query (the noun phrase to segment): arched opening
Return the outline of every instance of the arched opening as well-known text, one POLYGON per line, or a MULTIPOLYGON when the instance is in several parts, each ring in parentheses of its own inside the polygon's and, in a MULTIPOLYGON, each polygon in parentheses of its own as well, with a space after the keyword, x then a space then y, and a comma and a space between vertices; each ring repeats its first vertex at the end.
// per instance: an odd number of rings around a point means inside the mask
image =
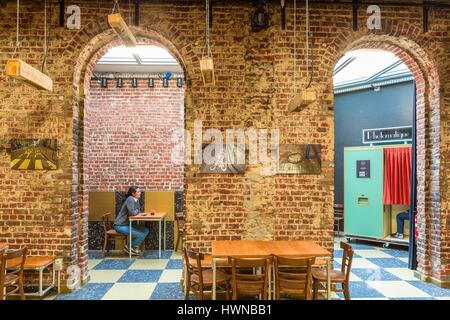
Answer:
MULTIPOLYGON (((430 242, 438 240, 440 232, 440 226, 432 223, 433 216, 438 222, 440 218, 439 202, 439 192, 431 192, 432 189, 439 190, 439 182, 433 180, 433 176, 439 175, 439 156, 431 157, 431 153, 435 151, 439 155, 439 132, 440 128, 439 119, 439 79, 437 69, 426 53, 417 44, 407 39, 387 36, 367 35, 342 47, 336 61, 337 67, 341 67, 337 61, 348 52, 360 49, 369 50, 382 50, 392 54, 410 70, 415 86, 414 102, 415 110, 412 124, 413 128, 412 153, 415 158, 415 169, 413 166, 416 194, 415 192, 415 219, 410 220, 410 226, 417 229, 417 234, 411 229, 409 267, 417 270, 416 275, 425 280, 431 280, 442 272, 439 265, 430 263, 433 259, 440 260, 430 247, 430 242), (431 167, 433 170, 424 170, 431 167), (430 137, 436 135, 434 139, 430 137)), ((355 172, 348 173, 355 177, 357 173, 355 168, 355 172)), ((366 194, 360 199, 368 201, 366 194)), ((412 194, 411 201, 414 201, 414 195, 412 194)), ((352 160, 356 166, 356 158, 352 160)))
MULTIPOLYGON (((184 128, 184 94, 186 87, 185 67, 178 52, 171 43, 158 34, 150 31, 137 37, 139 46, 131 50, 122 48, 121 43, 110 30, 92 39, 82 52, 75 68, 74 79, 74 145, 72 210, 77 213, 78 221, 72 221, 73 234, 77 236, 77 244, 73 245, 71 255, 72 264, 80 266, 82 283, 89 281, 88 265, 89 255, 97 257, 103 244, 102 213, 111 212, 113 220, 128 186, 137 185, 142 188, 141 207, 144 211, 168 211, 166 248, 172 250, 176 239, 174 212, 183 211, 184 191, 184 166, 173 164, 171 158, 172 131, 184 128)), ((145 223, 150 229, 150 235, 143 244, 143 249, 151 250, 158 249, 158 226, 154 223, 145 223)), ((122 250, 124 242, 109 243, 109 249, 122 250)))

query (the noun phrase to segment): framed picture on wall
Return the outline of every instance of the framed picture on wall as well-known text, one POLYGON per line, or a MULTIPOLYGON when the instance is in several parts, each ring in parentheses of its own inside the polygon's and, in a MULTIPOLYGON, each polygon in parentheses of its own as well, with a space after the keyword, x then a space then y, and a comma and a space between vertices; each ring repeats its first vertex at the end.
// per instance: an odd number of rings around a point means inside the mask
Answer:
POLYGON ((321 174, 321 145, 317 144, 286 144, 280 145, 279 154, 278 174, 321 174))
POLYGON ((201 173, 230 173, 241 174, 245 173, 246 168, 245 161, 245 149, 246 148, 231 144, 216 144, 213 143, 209 144, 203 144, 202 149, 202 164, 200 170, 201 173))
POLYGON ((57 163, 57 139, 11 139, 11 154, 10 167, 14 170, 56 170, 58 166, 57 163))

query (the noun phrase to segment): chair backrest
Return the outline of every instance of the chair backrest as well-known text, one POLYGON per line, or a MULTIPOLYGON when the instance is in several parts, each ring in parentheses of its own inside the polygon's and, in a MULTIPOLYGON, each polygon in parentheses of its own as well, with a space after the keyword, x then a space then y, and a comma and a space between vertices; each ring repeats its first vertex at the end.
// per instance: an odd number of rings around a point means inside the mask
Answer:
POLYGON ((200 295, 202 300, 203 300, 203 278, 202 265, 201 261, 204 260, 204 254, 199 252, 194 251, 190 249, 186 246, 184 246, 184 250, 183 250, 188 276, 187 282, 188 281, 190 281, 190 277, 193 273, 194 274, 198 276, 198 282, 200 295), (195 262, 194 264, 192 261, 193 259, 195 262))
POLYGON ((107 234, 105 233, 111 229, 111 227, 110 218, 111 214, 110 212, 103 214, 102 217, 103 226, 105 234, 107 234))
POLYGON ((312 266, 315 261, 315 257, 304 258, 306 257, 295 257, 273 256, 275 272, 275 281, 276 299, 280 299, 280 293, 282 292, 294 294, 300 294, 304 296, 306 300, 311 300, 311 274, 312 266))
POLYGON ((4 284, 6 268, 6 258, 5 254, 6 250, 5 248, 0 250, 0 300, 3 300, 4 288, 4 284))
POLYGON ((180 231, 184 231, 182 230, 184 226, 185 218, 184 212, 176 212, 174 215, 175 220, 177 224, 178 230, 180 231))
POLYGON ((233 300, 237 300, 239 294, 250 296, 257 296, 261 295, 263 300, 267 300, 268 296, 268 271, 271 261, 271 257, 258 258, 242 258, 228 257, 228 260, 232 268, 232 282, 233 300), (245 273, 242 268, 246 269, 251 268, 257 269, 262 267, 262 272, 249 273, 245 273))
POLYGON ((340 248, 343 249, 343 254, 341 272, 345 273, 345 279, 347 283, 349 280, 350 275, 351 267, 354 251, 351 245, 347 243, 343 242, 340 242, 340 248))

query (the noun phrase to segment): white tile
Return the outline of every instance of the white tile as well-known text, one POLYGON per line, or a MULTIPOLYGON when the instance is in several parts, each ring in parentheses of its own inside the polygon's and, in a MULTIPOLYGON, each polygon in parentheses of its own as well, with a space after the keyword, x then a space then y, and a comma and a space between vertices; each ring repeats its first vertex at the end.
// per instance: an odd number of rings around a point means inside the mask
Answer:
POLYGON ((149 300, 152 293, 156 286, 156 283, 116 283, 102 298, 102 300, 149 300))
POLYGON ((182 275, 182 270, 180 269, 176 269, 172 270, 166 269, 168 270, 164 270, 158 282, 161 283, 179 283, 181 279, 182 275))
POLYGON ((352 263, 352 268, 379 268, 378 266, 368 260, 364 258, 353 258, 352 263))
POLYGON ((406 268, 384 268, 384 269, 397 277, 402 280, 407 281, 413 281, 415 280, 420 281, 419 279, 414 276, 414 271, 406 268))
POLYGON ((363 258, 392 258, 392 256, 382 251, 378 250, 360 250, 356 251, 356 253, 363 258))
POLYGON ((429 297, 431 296, 421 290, 410 284, 404 281, 367 281, 366 283, 371 287, 372 287, 378 291, 386 297, 391 298, 410 298, 414 297, 418 298, 429 297))
POLYGON ((129 267, 129 270, 161 270, 165 269, 166 266, 169 260, 170 259, 136 259, 134 263, 129 267))
POLYGON ((400 260, 406 263, 408 263, 409 259, 410 258, 397 258, 400 260))
POLYGON ((90 282, 93 283, 116 283, 125 272, 127 270, 90 270, 89 272, 90 278, 90 282))
POLYGON ((356 275, 352 273, 350 273, 350 281, 364 281, 356 275))
POLYGON ((351 298, 351 300, 389 300, 389 298, 376 298, 369 297, 365 298, 351 298))
POLYGON ((440 300, 450 300, 450 297, 435 297, 435 299, 440 300))
POLYGON ((89 270, 92 269, 103 260, 101 259, 89 259, 88 262, 88 268, 89 270))

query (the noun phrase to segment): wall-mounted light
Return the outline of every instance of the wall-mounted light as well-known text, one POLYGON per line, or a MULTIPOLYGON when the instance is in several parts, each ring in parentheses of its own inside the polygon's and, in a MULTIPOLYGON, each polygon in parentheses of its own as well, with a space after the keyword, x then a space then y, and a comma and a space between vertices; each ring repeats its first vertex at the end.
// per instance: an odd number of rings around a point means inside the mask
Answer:
POLYGON ((132 87, 135 88, 138 86, 138 82, 137 78, 132 78, 131 83, 132 87))
POLYGON ((149 88, 153 88, 154 86, 154 79, 153 78, 149 78, 147 83, 149 88))
POLYGON ((108 22, 111 27, 118 36, 119 36, 126 47, 134 47, 138 44, 132 32, 122 17, 120 13, 116 13, 108 15, 108 22))
POLYGON ((165 78, 163 78, 162 81, 163 87, 167 88, 169 85, 169 79, 165 78))
POLYGON ((118 88, 122 88, 123 86, 123 80, 122 78, 118 78, 116 82, 116 87, 118 88))
POLYGON ((181 78, 177 78, 177 86, 178 88, 182 88, 183 86, 183 79, 181 78))
POLYGON ((108 79, 106 78, 101 78, 100 81, 100 86, 103 88, 107 88, 108 86, 108 79))
POLYGON ((254 10, 251 15, 251 28, 252 32, 258 32, 260 31, 268 28, 270 23, 269 22, 269 13, 264 1, 263 1, 258 4, 258 5, 254 10))

